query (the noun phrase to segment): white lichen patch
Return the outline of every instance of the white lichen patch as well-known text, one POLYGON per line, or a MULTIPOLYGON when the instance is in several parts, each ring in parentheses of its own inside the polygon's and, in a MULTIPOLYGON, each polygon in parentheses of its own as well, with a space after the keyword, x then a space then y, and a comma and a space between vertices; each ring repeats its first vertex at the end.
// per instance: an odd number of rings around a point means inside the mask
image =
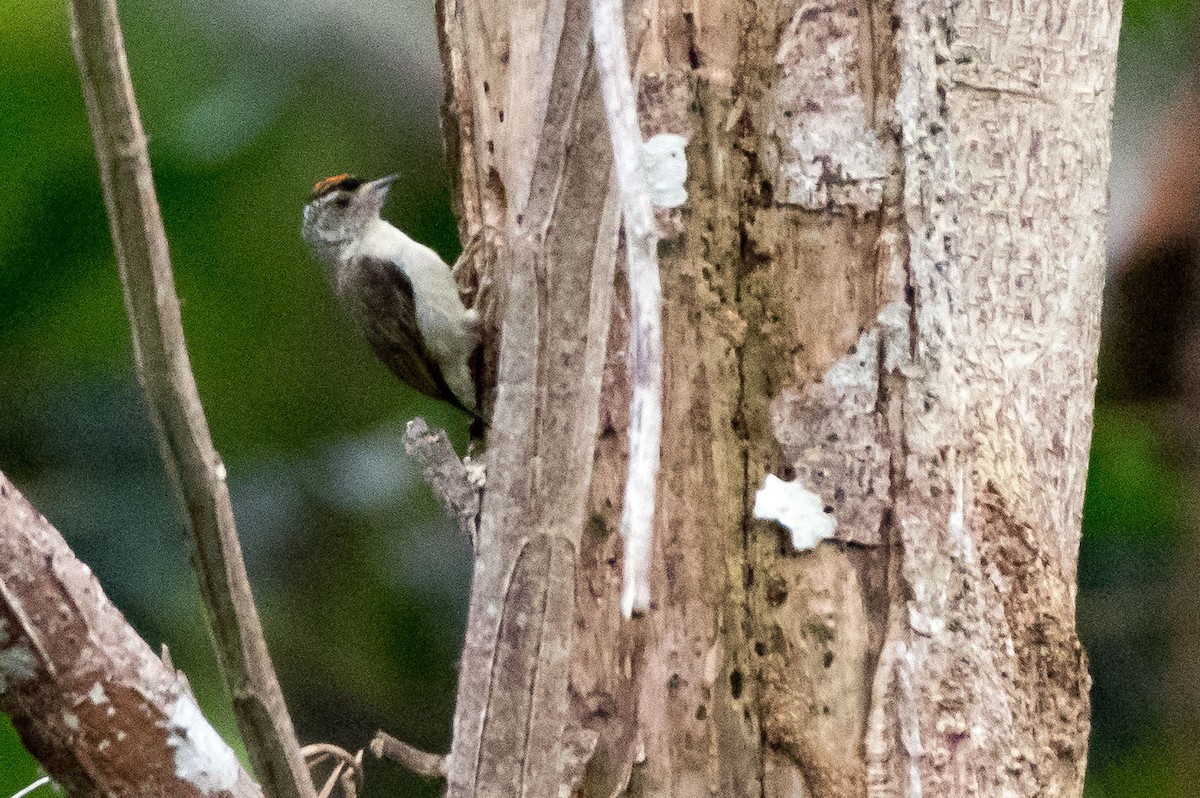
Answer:
POLYGON ((652 202, 656 206, 664 208, 674 208, 683 205, 688 196, 684 187, 687 176, 687 165, 685 151, 687 141, 684 137, 673 134, 658 134, 643 142, 642 155, 652 202))
POLYGON ((753 512, 756 519, 776 521, 790 532, 793 546, 799 551, 814 548, 821 540, 832 537, 838 523, 832 514, 825 512, 826 506, 820 496, 806 488, 798 481, 785 481, 772 474, 768 474, 761 488, 756 492, 753 512))
POLYGON ((486 463, 480 460, 472 460, 469 456, 463 460, 464 467, 468 481, 475 489, 480 490, 486 488, 487 478, 487 468, 486 463))
POLYGON ((167 727, 168 733, 167 745, 174 749, 175 774, 178 778, 191 784, 205 794, 231 789, 238 779, 239 767, 234 753, 207 721, 194 701, 184 694, 175 701, 167 727))
POLYGON ((772 424, 784 462, 790 466, 796 481, 820 496, 838 517, 837 538, 865 545, 878 545, 883 516, 887 506, 890 480, 890 454, 883 442, 885 433, 879 413, 881 329, 873 327, 864 331, 843 356, 830 366, 821 379, 794 387, 785 387, 772 404, 772 424))
POLYGON ((92 704, 98 705, 109 702, 102 685, 99 682, 95 682, 87 695, 92 704))

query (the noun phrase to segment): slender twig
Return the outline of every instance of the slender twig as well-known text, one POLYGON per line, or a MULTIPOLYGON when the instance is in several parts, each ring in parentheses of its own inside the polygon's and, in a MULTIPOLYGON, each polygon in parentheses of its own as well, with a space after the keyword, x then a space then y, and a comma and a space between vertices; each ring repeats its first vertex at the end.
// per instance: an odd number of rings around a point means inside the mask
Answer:
POLYGON ((265 789, 272 798, 312 798, 314 794, 266 647, 241 554, 225 479, 225 468, 213 446, 187 355, 165 233, 154 189, 146 145, 126 61, 114 0, 72 0, 72 38, 90 121, 131 326, 137 370, 165 462, 187 511, 200 585, 218 655, 248 753, 265 789))
POLYGON ((593 36, 623 215, 631 314, 629 337, 629 354, 633 385, 629 429, 629 459, 621 527, 625 550, 621 608, 626 619, 649 608, 649 566, 661 438, 663 364, 660 280, 657 257, 658 237, 642 155, 642 140, 636 114, 636 95, 632 80, 624 20, 624 3, 619 0, 592 0, 593 36))
POLYGON ((365 781, 362 763, 364 753, 361 749, 353 754, 341 747, 327 743, 318 743, 305 746, 300 750, 310 770, 332 758, 335 763, 316 798, 329 798, 335 786, 340 784, 343 798, 355 798, 362 794, 365 781))
POLYGON ((50 777, 48 776, 41 777, 11 796, 10 798, 23 798, 35 790, 50 783, 50 777))
POLYGON ((382 731, 378 732, 368 747, 377 758, 396 762, 416 774, 431 779, 445 779, 447 772, 446 757, 421 751, 382 731))

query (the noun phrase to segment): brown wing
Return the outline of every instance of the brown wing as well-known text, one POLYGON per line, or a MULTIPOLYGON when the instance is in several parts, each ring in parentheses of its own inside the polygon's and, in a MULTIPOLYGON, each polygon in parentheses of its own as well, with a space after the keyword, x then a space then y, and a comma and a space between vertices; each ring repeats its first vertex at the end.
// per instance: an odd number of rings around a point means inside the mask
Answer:
POLYGON ((474 416, 476 412, 463 405, 446 382, 440 369, 430 354, 417 325, 413 288, 407 276, 392 263, 370 257, 362 259, 358 297, 362 304, 362 320, 365 336, 373 351, 395 376, 423 394, 449 403, 474 416))

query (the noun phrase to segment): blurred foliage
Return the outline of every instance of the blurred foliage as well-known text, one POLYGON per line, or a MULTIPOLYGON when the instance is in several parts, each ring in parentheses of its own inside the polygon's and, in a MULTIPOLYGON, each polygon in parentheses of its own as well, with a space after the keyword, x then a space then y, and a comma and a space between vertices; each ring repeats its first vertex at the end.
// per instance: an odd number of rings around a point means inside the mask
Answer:
MULTIPOLYGON (((220 0, 121 0, 127 44, 172 250, 191 356, 216 442, 229 467, 231 489, 268 638, 301 738, 358 747, 380 726, 429 751, 448 748, 457 655, 467 600, 469 554, 401 453, 402 420, 423 413, 464 442, 465 419, 400 387, 349 332, 298 236, 299 212, 312 182, 333 173, 403 174, 386 214, 449 259, 458 248, 436 120, 440 91, 431 2, 220 0)), ((0 465, 59 527, 151 646, 168 643, 210 717, 230 742, 238 739, 207 642, 180 526, 133 377, 128 332, 62 2, 6 0, 0 12, 0 152, 6 177, 0 199, 0 465)), ((1177 795, 1160 742, 1159 689, 1165 658, 1164 577, 1181 521, 1182 486, 1162 452, 1163 423, 1153 408, 1102 403, 1097 412, 1081 561, 1080 626, 1095 674, 1094 727, 1088 793, 1092 797, 1177 795)), ((1156 107, 1191 53, 1197 0, 1126 1, 1118 107, 1156 107)), ((37 768, 0 717, 0 798, 31 782, 37 768)), ((369 794, 436 795, 436 789, 385 765, 372 768, 369 794)))
POLYGON ((1191 796, 1195 794, 1195 785, 1182 783, 1168 754, 1168 741, 1151 738, 1136 744, 1114 754, 1103 769, 1090 769, 1085 792, 1086 798, 1154 798, 1158 796, 1191 796))
POLYGON ((1184 485, 1181 475, 1172 468, 1164 456, 1163 436, 1169 420, 1160 409, 1140 404, 1121 405, 1113 402, 1102 403, 1097 406, 1095 414, 1095 431, 1089 464, 1088 489, 1084 509, 1084 527, 1089 538, 1104 546, 1103 538, 1136 536, 1140 543, 1175 535, 1184 523, 1184 485))

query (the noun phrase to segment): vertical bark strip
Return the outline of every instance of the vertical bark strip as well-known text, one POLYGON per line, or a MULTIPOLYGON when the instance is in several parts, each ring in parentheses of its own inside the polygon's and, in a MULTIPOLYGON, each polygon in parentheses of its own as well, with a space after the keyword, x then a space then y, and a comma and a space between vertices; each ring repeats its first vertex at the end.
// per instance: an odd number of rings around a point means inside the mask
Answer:
MULTIPOLYGON (((636 53, 641 134, 675 133, 688 139, 688 203, 659 216, 665 347, 663 456, 651 559, 652 609, 632 625, 620 621, 621 517, 629 429, 628 308, 617 294, 611 335, 601 336, 616 232, 605 142, 575 126, 566 148, 554 86, 573 85, 570 114, 581 123, 600 116, 570 4, 445 2, 445 54, 452 79, 463 184, 479 189, 465 204, 467 230, 502 220, 499 250, 483 276, 495 281, 499 332, 497 406, 483 519, 492 541, 478 564, 454 745, 475 763, 507 754, 500 741, 480 748, 478 728, 507 682, 491 677, 508 601, 529 593, 522 580, 553 560, 532 544, 548 513, 578 554, 575 570, 546 585, 572 585, 575 627, 549 637, 566 696, 545 695, 567 738, 592 751, 575 794, 587 796, 1079 796, 1086 754, 1089 678, 1074 627, 1075 573, 1098 333, 1110 113, 1120 4, 1102 0, 1019 6, 933 0, 666 0, 626 3, 636 53), (831 539, 797 552, 788 529, 753 516, 754 496, 769 473, 819 502, 837 523, 831 539), (592 304, 555 304, 553 287, 570 273, 592 304), (587 391, 552 393, 555 377, 586 373, 587 391), (586 348, 588 366, 556 356, 570 340, 586 348), (553 225, 531 229, 533 223, 551 196, 553 225), (598 427, 592 394, 604 351, 598 427), (542 476, 553 462, 556 493, 542 476)), ((450 794, 558 794, 505 775, 504 787, 486 787, 474 766, 457 761, 450 794)))
POLYGON ((466 228, 489 228, 494 261, 482 284, 493 284, 497 301, 484 304, 484 323, 499 347, 486 358, 496 366, 497 386, 488 445, 489 483, 484 498, 448 777, 449 796, 557 796, 566 765, 559 750, 569 737, 568 672, 576 567, 586 490, 590 483, 602 369, 607 342, 617 250, 618 207, 609 177, 611 157, 590 49, 590 18, 587 0, 533 0, 506 6, 478 0, 451 0, 443 6, 444 41, 464 43, 448 60, 460 141, 471 141, 475 161, 462 163, 463 183, 478 186, 483 198, 466 228))
POLYGON ((619 0, 592 0, 594 49, 614 161, 614 172, 621 200, 630 313, 628 360, 632 378, 627 479, 624 493, 621 532, 625 548, 621 609, 625 619, 648 611, 650 599, 649 568, 662 429, 662 299, 657 250, 659 239, 642 152, 643 144, 639 128, 624 21, 624 3, 619 0))
POLYGON ((896 501, 893 542, 900 547, 900 584, 892 586, 892 613, 907 613, 908 625, 888 637, 882 680, 892 668, 900 734, 885 731, 887 704, 876 704, 871 730, 904 744, 907 723, 921 756, 880 757, 869 763, 878 784, 908 785, 904 793, 1078 795, 1082 788, 1088 726, 1088 675, 1074 625, 1075 571, 1091 422, 1104 250, 1103 237, 1113 70, 1120 6, 1091 0, 1048 12, 986 14, 975 6, 917 2, 901 4, 899 116, 905 169, 904 220, 908 242, 908 282, 913 292, 912 365, 896 389, 905 462, 894 470, 896 501))

